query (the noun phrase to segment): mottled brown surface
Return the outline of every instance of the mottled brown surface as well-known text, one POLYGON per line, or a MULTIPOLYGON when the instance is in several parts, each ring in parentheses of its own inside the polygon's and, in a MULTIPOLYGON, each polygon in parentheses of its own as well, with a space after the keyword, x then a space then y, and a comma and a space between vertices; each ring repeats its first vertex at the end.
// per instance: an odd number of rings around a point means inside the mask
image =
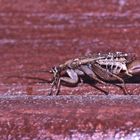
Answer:
POLYGON ((74 88, 62 87, 61 97, 50 97, 46 96, 50 87, 47 83, 32 83, 39 81, 20 78, 6 78, 10 76, 24 76, 28 75, 36 77, 46 78, 50 77, 48 74, 39 72, 37 73, 29 73, 29 71, 46 69, 63 62, 68 59, 77 57, 91 53, 102 52, 106 52, 123 51, 136 53, 138 58, 140 55, 140 0, 63 0, 9 0, 0 0, 0 87, 0 139, 34 139, 45 139, 48 137, 55 139, 79 139, 102 139, 107 139, 111 138, 118 139, 121 137, 128 139, 140 139, 140 124, 139 120, 140 112, 139 93, 140 95, 139 76, 132 85, 130 80, 127 84, 127 89, 132 95, 123 96, 122 91, 117 87, 109 85, 108 87, 97 84, 102 89, 109 91, 110 95, 106 96, 98 90, 86 84, 74 88), (84 96, 76 96, 78 95, 86 95, 84 96))
POLYGON ((51 96, 50 97, 44 96, 1 96, 0 99, 0 139, 6 139, 10 138, 15 139, 34 139, 32 138, 39 139, 67 139, 91 139, 95 140, 100 139, 122 139, 120 138, 129 139, 139 139, 140 135, 140 122, 139 118, 140 114, 140 97, 134 96, 121 96, 115 95, 117 96, 59 96, 55 97, 51 96))

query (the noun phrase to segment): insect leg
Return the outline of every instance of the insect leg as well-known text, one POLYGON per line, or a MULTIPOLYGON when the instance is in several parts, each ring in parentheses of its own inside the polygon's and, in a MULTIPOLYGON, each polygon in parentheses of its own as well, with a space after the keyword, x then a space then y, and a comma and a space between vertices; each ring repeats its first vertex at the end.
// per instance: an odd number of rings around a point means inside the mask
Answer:
POLYGON ((106 85, 106 83, 98 78, 94 72, 87 66, 86 65, 82 65, 81 68, 81 70, 91 78, 102 84, 106 85))
MULTIPOLYGON (((86 74, 91 78, 100 83, 104 85, 106 85, 108 84, 98 78, 94 72, 87 66, 81 66, 81 70, 85 72, 85 74, 86 74)), ((95 88, 103 92, 107 95, 108 95, 108 92, 105 91, 101 89, 96 86, 94 86, 95 88)))
POLYGON ((73 70, 76 72, 79 77, 80 83, 83 83, 83 79, 80 77, 85 75, 85 73, 84 72, 78 69, 73 70))
POLYGON ((120 77, 116 75, 109 71, 108 71, 97 64, 96 63, 93 67, 93 69, 94 69, 96 74, 103 79, 104 79, 108 81, 116 80, 120 81, 123 85, 120 87, 121 86, 115 85, 121 88, 122 89, 123 89, 124 94, 125 94, 129 93, 127 92, 124 80, 120 77))
POLYGON ((61 83, 62 82, 69 83, 67 84, 73 85, 77 84, 79 79, 77 74, 74 70, 70 69, 69 69, 66 71, 69 77, 60 77, 58 81, 55 94, 58 95, 60 91, 61 83))
POLYGON ((53 88, 57 86, 58 83, 60 78, 58 77, 54 77, 51 84, 51 88, 49 93, 48 94, 48 95, 52 95, 53 89, 53 88))
POLYGON ((83 76, 85 73, 84 72, 78 69, 73 70, 78 74, 76 75, 83 76))

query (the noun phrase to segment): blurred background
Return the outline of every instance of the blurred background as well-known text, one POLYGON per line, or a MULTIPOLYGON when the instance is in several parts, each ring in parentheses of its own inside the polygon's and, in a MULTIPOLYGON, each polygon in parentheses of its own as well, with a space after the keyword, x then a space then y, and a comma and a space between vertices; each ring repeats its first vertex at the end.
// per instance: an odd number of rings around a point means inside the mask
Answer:
MULTIPOLYGON (((100 0, 99 1, 93 0, 86 0, 88 1, 80 0, 75 1, 73 0, 62 0, 60 1, 56 0, 50 1, 52 0, 23 0, 25 1, 17 0, 0 0, 0 56, 1 62, 0 72, 2 76, 0 76, 0 82, 5 84, 12 83, 20 83, 24 80, 11 78, 8 79, 2 78, 11 75, 18 75, 19 72, 23 75, 29 71, 38 70, 43 70, 50 69, 51 67, 62 63, 68 59, 75 58, 85 55, 102 52, 104 53, 120 51, 132 53, 136 53, 137 56, 139 56, 140 48, 140 5, 140 0, 106 0, 108 1, 100 0)), ((46 73, 42 77, 48 78, 46 73)), ((24 79, 25 83, 27 83, 27 79, 24 79)))
POLYGON ((140 0, 108 0, 107 1, 101 0, 97 1, 93 0, 86 0, 88 1, 80 0, 75 1, 73 0, 62 0, 60 1, 56 0, 50 1, 52 0, 23 0, 25 1, 17 0, 0 0, 0 48, 1 62, 0 73, 19 71, 29 70, 34 69, 47 69, 53 66, 63 62, 68 59, 99 52, 111 52, 118 51, 131 52, 135 53, 139 56, 140 48, 140 0))

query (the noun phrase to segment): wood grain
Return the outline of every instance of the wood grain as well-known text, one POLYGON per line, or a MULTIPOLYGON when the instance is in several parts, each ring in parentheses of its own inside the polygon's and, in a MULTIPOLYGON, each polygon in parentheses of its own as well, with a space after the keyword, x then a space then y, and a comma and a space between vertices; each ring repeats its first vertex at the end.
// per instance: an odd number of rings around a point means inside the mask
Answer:
POLYGON ((99 84, 97 86, 109 92, 109 96, 90 86, 88 84, 80 85, 74 88, 62 87, 61 96, 50 97, 46 96, 50 87, 48 84, 32 80, 20 78, 7 78, 10 76, 24 76, 28 75, 43 78, 51 78, 47 73, 29 73, 29 71, 48 69, 53 66, 62 63, 68 59, 99 52, 111 52, 120 51, 136 53, 138 58, 140 55, 140 0, 64 0, 0 0, 0 96, 0 139, 56 139, 97 139, 118 139, 122 138, 127 139, 140 139, 140 124, 139 120, 140 112, 139 94, 140 94, 139 78, 137 76, 137 81, 133 83, 130 81, 126 84, 128 91, 133 94, 124 96, 121 90, 114 86, 105 87, 99 84))

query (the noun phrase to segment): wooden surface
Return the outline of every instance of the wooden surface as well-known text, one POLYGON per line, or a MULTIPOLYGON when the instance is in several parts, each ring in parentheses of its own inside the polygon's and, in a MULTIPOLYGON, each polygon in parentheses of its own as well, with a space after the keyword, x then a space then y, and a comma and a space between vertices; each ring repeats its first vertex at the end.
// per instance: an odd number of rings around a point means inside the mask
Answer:
POLYGON ((129 91, 132 95, 128 95, 124 96, 122 92, 119 88, 110 85, 107 87, 97 84, 101 88, 109 92, 109 96, 90 86, 88 84, 80 85, 74 88, 62 87, 61 96, 59 97, 50 97, 46 96, 50 87, 48 83, 37 83, 40 81, 15 77, 11 78, 7 78, 11 76, 30 76, 44 78, 50 78, 50 75, 41 72, 35 73, 30 73, 28 72, 48 69, 63 62, 68 59, 99 52, 109 52, 120 51, 136 53, 137 58, 140 56, 140 0, 134 0, 68 0, 23 0, 0 0, 0 96, 0 110, 1 114, 0 121, 0 139, 19 139, 23 138, 30 139, 61 139, 67 138, 68 139, 80 138, 87 139, 100 139, 101 137, 104 139, 118 139, 123 137, 125 139, 140 139, 140 123, 138 117, 140 114, 139 94, 140 94, 139 78, 132 84, 130 80, 126 85, 129 91), (36 105, 36 98, 39 98, 36 105), (82 101, 84 105, 80 105, 82 101), (98 121, 96 119, 99 114, 98 121), (57 126, 58 123, 60 127, 57 126), (71 124, 76 124, 72 126, 71 124))
POLYGON ((56 139, 60 140, 65 139, 71 140, 72 139, 85 139, 83 140, 91 139, 96 140, 101 139, 105 140, 112 139, 118 140, 119 139, 139 139, 140 135, 140 119, 139 121, 140 111, 139 107, 140 105, 140 97, 134 96, 80 96, 59 96, 55 97, 53 96, 48 97, 46 96, 23 96, 0 96, 0 139, 42 139, 40 140, 56 139))

